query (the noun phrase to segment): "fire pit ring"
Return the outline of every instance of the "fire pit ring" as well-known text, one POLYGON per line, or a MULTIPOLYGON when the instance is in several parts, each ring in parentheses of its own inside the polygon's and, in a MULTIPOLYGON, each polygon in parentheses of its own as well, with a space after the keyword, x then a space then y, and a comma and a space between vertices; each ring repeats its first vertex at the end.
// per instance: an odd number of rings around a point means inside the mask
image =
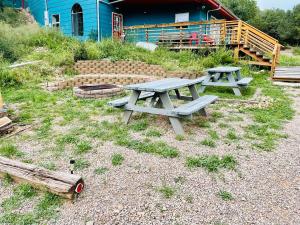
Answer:
POLYGON ((110 84, 86 84, 88 85, 83 85, 78 87, 74 87, 73 91, 75 96, 80 97, 78 98, 83 98, 98 99, 111 97, 119 94, 123 92, 123 88, 121 86, 110 84))

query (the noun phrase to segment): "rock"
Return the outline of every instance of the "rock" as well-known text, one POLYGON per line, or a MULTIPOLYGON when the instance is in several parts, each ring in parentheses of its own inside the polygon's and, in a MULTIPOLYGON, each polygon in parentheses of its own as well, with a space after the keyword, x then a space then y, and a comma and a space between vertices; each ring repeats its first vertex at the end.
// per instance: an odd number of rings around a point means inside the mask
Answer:
POLYGON ((85 224, 88 225, 94 225, 94 221, 89 221, 85 224))

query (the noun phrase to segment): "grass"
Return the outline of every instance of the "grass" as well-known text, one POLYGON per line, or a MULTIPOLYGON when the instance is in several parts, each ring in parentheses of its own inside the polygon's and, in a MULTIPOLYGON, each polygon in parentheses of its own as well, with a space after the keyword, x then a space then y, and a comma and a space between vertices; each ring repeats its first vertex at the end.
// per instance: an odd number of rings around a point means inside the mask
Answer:
POLYGON ((176 192, 176 191, 173 187, 169 186, 164 186, 158 189, 158 190, 164 197, 168 199, 172 197, 176 192))
POLYGON ((27 199, 32 198, 37 195, 37 193, 35 189, 31 186, 27 184, 22 184, 20 185, 14 189, 13 194, 13 196, 4 200, 1 205, 5 212, 6 211, 12 211, 12 210, 17 208, 27 199))
POLYGON ((98 167, 100 168, 96 168, 94 171, 95 174, 100 175, 107 173, 109 170, 108 168, 104 167, 98 167))
POLYGON ((12 158, 18 158, 23 156, 24 154, 24 153, 18 150, 16 146, 10 143, 5 143, 0 146, 0 155, 5 157, 12 158))
POLYGON ((206 169, 207 171, 212 172, 217 172, 221 169, 226 169, 233 170, 235 169, 237 165, 237 161, 234 157, 230 155, 226 155, 221 157, 214 155, 204 155, 206 156, 188 157, 186 160, 186 166, 190 168, 194 168, 201 167, 206 169))
POLYGON ((281 55, 280 58, 280 66, 300 66, 300 55, 290 56, 285 55, 281 55))
POLYGON ((176 135, 175 139, 178 141, 182 141, 186 139, 185 138, 184 135, 176 135))
POLYGON ((141 120, 143 121, 138 121, 131 124, 130 127, 133 131, 138 132, 146 130, 148 128, 149 124, 147 120, 141 120))
POLYGON ((113 154, 111 158, 112 164, 113 166, 117 166, 122 165, 122 164, 125 159, 122 154, 113 154))
POLYGON ((76 146, 76 153, 83 154, 81 153, 86 153, 92 149, 92 147, 89 142, 86 141, 83 141, 79 142, 76 146))
POLYGON ((144 134, 148 137, 161 137, 161 132, 155 129, 151 129, 149 130, 144 134))
POLYGON ((75 170, 77 171, 85 169, 89 167, 90 165, 90 164, 87 160, 83 159, 77 159, 76 161, 75 159, 74 170, 75 170))
POLYGON ((238 136, 235 131, 231 129, 231 131, 230 129, 226 135, 226 138, 230 140, 237 140, 238 138, 238 136))
POLYGON ((234 200, 234 198, 230 192, 224 191, 220 191, 219 190, 218 195, 221 199, 225 201, 229 201, 234 200))
POLYGON ((215 140, 219 140, 220 138, 217 132, 218 131, 213 130, 209 130, 208 133, 211 138, 211 139, 215 140))
POLYGON ((57 168, 54 162, 45 162, 39 165, 41 165, 41 166, 49 170, 53 170, 53 171, 57 169, 57 168))
POLYGON ((217 147, 216 146, 216 144, 214 140, 210 139, 205 139, 199 143, 201 143, 201 145, 207 146, 211 148, 217 147))

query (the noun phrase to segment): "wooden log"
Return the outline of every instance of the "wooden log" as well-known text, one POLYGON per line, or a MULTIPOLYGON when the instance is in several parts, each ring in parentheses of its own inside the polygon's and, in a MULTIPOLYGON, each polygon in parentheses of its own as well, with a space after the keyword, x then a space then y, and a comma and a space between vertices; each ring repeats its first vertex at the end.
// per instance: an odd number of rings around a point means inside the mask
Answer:
POLYGON ((15 182, 20 183, 27 183, 38 189, 50 192, 68 199, 73 199, 75 195, 80 193, 83 189, 84 185, 83 179, 78 175, 53 171, 48 170, 31 164, 24 163, 6 158, 4 157, 0 157, 0 177, 4 177, 6 174, 10 175, 15 182))

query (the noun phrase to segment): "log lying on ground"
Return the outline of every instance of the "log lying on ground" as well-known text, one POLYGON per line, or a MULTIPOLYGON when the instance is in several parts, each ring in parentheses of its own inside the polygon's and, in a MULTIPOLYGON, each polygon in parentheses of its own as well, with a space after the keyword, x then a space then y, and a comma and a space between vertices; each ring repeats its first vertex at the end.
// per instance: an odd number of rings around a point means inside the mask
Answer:
POLYGON ((0 135, 11 132, 13 129, 13 125, 11 120, 7 117, 2 117, 4 118, 0 118, 0 135))
POLYGON ((83 190, 84 184, 83 180, 80 176, 71 174, 52 171, 30 164, 24 163, 6 158, 0 156, 0 177, 4 177, 8 174, 15 182, 20 183, 27 183, 40 190, 50 192, 68 199, 73 199, 75 195, 83 190))

